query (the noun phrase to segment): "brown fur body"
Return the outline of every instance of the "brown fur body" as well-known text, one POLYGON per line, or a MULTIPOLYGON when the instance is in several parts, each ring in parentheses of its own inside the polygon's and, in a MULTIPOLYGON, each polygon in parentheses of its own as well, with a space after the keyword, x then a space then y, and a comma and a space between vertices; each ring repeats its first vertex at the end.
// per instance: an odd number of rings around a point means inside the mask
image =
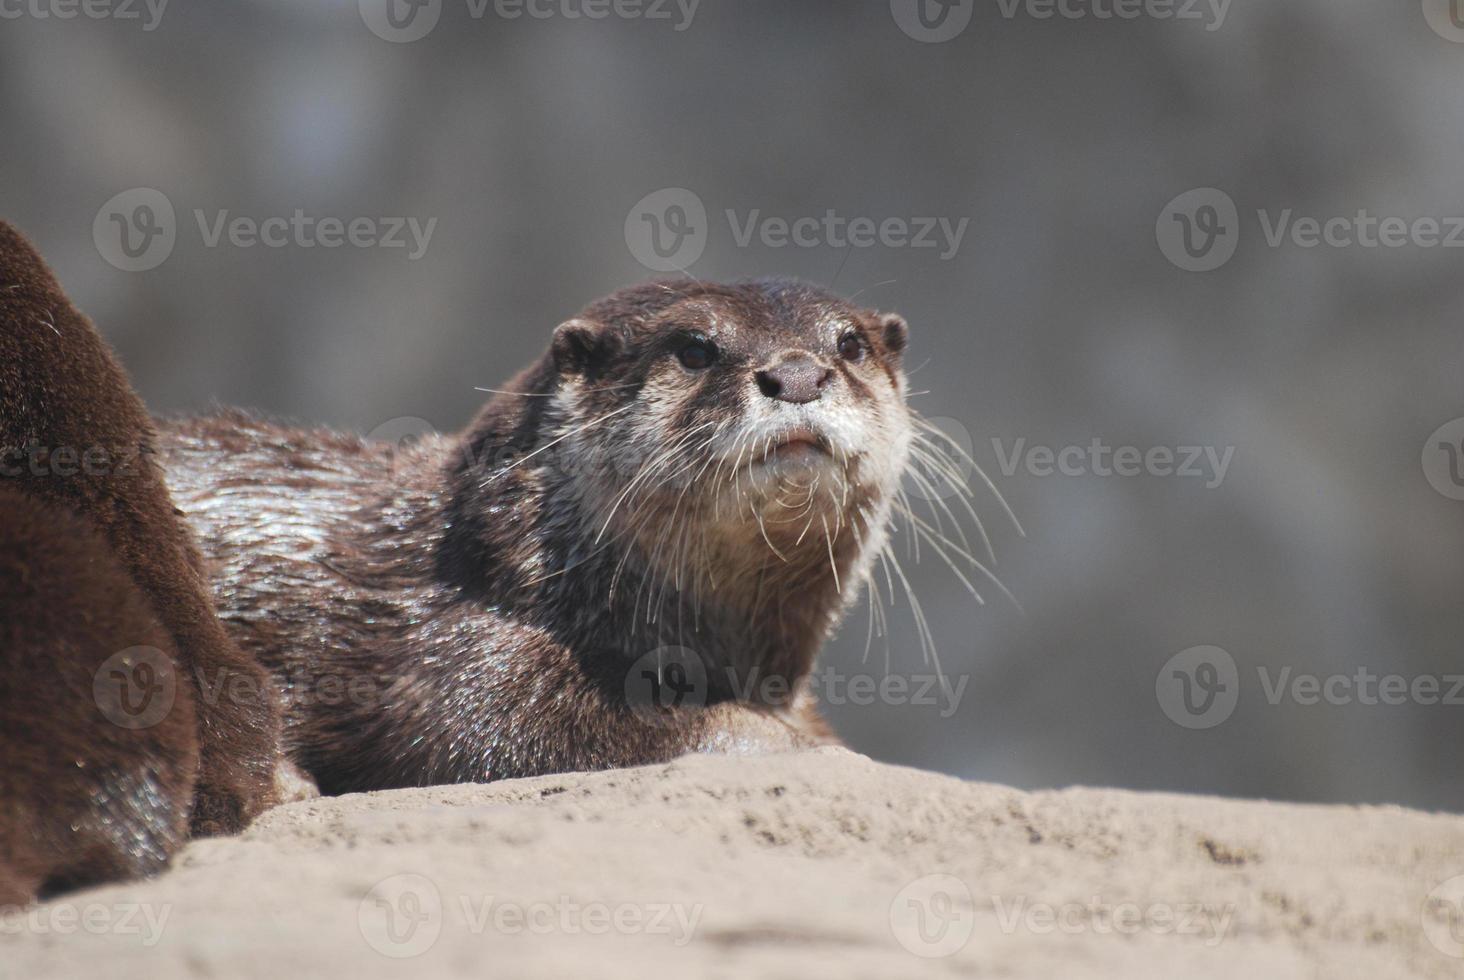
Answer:
POLYGON ((6 753, 0 772, 0 907, 23 902, 33 895, 99 881, 150 874, 161 868, 185 838, 199 752, 189 685, 178 685, 175 645, 142 593, 91 524, 63 510, 0 486, 0 595, 4 596, 5 615, 0 616, 0 742, 6 753), (94 700, 94 679, 112 656, 131 646, 157 651, 156 662, 172 666, 171 707, 156 724, 131 730, 113 723, 94 700))
MULTIPOLYGON (((53 791, 35 761, 74 756, 123 774, 165 767, 156 797, 141 789, 136 803, 160 826, 175 827, 179 810, 197 833, 234 832, 276 799, 273 780, 278 754, 278 711, 269 679, 256 662, 233 646, 214 613, 200 556, 170 499, 156 462, 154 426, 118 364, 90 322, 72 307, 48 268, 21 235, 0 222, 0 486, 11 505, 0 516, 16 554, 44 554, 43 526, 52 514, 58 533, 88 527, 98 564, 83 576, 74 549, 26 589, 0 591, 0 618, 7 626, 6 667, 35 669, 49 658, 62 682, 10 686, 0 708, 7 718, 34 717, 37 728, 6 727, 3 751, 11 770, 5 798, 46 800, 53 791), (68 683, 100 658, 157 636, 160 625, 190 687, 200 678, 227 676, 256 693, 249 699, 182 697, 174 709, 188 724, 173 718, 156 739, 115 739, 93 704, 90 688, 68 683), (60 643, 53 624, 101 604, 120 604, 96 613, 94 623, 74 623, 77 644, 60 643), (78 588, 68 597, 56 591, 70 563, 78 588), (198 755, 196 788, 181 778, 193 753, 198 755)), ((30 856, 11 827, 0 864, 32 868, 21 879, 47 878, 35 864, 51 845, 39 840, 30 856)), ((58 812, 75 804, 59 774, 54 789, 58 812)), ((23 561, 9 572, 24 584, 31 573, 23 561)), ((119 858, 118 866, 141 867, 141 856, 119 858)), ((174 837, 159 834, 163 852, 174 837)))

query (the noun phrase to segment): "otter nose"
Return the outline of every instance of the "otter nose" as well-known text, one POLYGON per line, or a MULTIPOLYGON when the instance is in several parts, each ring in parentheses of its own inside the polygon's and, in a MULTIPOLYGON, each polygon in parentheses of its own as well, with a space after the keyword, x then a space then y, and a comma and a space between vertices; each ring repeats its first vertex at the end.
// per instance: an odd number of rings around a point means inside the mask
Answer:
POLYGON ((755 372, 755 380, 761 392, 767 397, 796 404, 805 404, 818 399, 824 386, 832 379, 834 372, 806 354, 798 354, 786 358, 774 366, 755 372))

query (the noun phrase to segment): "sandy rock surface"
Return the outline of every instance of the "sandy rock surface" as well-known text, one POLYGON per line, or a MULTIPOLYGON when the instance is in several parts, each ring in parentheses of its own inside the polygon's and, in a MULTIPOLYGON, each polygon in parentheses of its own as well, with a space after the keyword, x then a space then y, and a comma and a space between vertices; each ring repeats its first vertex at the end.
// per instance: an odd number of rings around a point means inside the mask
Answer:
POLYGON ((71 895, 0 923, 0 977, 546 977, 913 977, 1464 977, 1464 876, 1464 818, 1377 807, 1305 806, 1089 789, 1029 793, 879 764, 840 749, 812 753, 751 759, 698 757, 641 769, 348 796, 290 804, 271 812, 240 838, 194 842, 166 876, 71 895))

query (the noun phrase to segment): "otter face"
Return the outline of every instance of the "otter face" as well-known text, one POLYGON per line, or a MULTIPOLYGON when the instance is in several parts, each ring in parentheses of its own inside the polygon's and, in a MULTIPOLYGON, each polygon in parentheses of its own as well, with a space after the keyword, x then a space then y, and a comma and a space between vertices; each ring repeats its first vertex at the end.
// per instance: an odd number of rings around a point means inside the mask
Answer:
POLYGON ((900 316, 860 309, 807 284, 777 280, 727 285, 686 283, 641 285, 614 295, 558 329, 553 350, 567 426, 594 423, 574 436, 582 451, 603 453, 613 480, 596 480, 595 509, 609 525, 631 526, 648 512, 656 515, 644 527, 654 539, 690 518, 734 545, 739 538, 761 539, 781 555, 797 541, 824 555, 826 537, 853 526, 857 535, 881 529, 909 455, 912 429, 901 362, 908 328, 900 316))

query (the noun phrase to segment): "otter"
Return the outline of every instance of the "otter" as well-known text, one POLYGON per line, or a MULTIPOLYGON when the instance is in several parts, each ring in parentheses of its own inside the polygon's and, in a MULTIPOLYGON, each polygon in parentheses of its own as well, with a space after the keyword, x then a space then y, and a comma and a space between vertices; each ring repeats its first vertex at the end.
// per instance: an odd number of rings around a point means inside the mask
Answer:
POLYGON ((909 328, 900 316, 857 307, 813 286, 782 279, 736 283, 652 282, 618 291, 558 327, 544 356, 499 390, 465 431, 394 449, 348 435, 276 425, 236 411, 163 423, 159 450, 170 489, 211 561, 217 607, 234 640, 270 669, 284 688, 286 751, 329 793, 645 764, 700 750, 756 751, 833 741, 804 688, 818 650, 856 595, 884 541, 914 436, 901 364, 909 328), (699 710, 661 710, 671 689, 699 710), (638 703, 633 687, 649 677, 651 695, 638 703))
POLYGON ((188 834, 232 832, 287 794, 303 795, 299 770, 326 794, 658 763, 691 751, 756 753, 837 742, 809 687, 815 656, 885 556, 893 517, 901 513, 976 595, 958 563, 990 575, 965 544, 943 537, 940 513, 960 525, 937 493, 933 526, 911 513, 900 481, 945 481, 975 519, 963 477, 906 400, 907 321, 792 280, 650 282, 618 291, 558 326, 541 358, 504 384, 463 431, 393 447, 342 433, 290 426, 239 411, 151 421, 103 342, 18 234, 0 225, 0 460, 25 463, 0 485, 0 544, 6 677, 53 677, 39 686, 0 682, 0 735, 14 764, 0 772, 0 903, 79 883, 157 871, 188 834), (142 667, 173 682, 177 702, 156 725, 99 729, 97 678, 142 667), (84 479, 51 479, 58 447, 108 447, 135 465, 84 479))
POLYGON ((12 904, 55 888, 153 871, 164 864, 187 834, 234 833, 278 799, 279 713, 272 681, 255 660, 232 643, 214 612, 201 554, 172 504, 155 459, 156 433, 148 414, 94 326, 71 305, 40 256, 17 231, 0 221, 0 739, 6 763, 0 767, 0 905, 12 904), (125 694, 110 685, 114 670, 126 684, 132 674, 169 687, 169 711, 135 727, 111 710, 125 694), (220 671, 253 684, 259 695, 247 702, 200 697, 192 679, 220 671))

